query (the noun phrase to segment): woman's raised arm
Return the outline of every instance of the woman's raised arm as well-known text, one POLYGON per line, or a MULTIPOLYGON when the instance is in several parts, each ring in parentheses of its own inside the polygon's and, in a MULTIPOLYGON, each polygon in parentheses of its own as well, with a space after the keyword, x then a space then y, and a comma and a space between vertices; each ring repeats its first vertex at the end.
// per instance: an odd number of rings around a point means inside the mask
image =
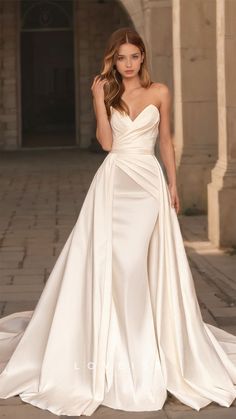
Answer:
POLYGON ((106 79, 102 79, 99 75, 95 77, 91 89, 93 97, 93 104, 97 122, 96 133, 96 137, 99 142, 104 150, 110 151, 112 147, 112 130, 106 110, 104 99, 104 85, 107 81, 106 79))

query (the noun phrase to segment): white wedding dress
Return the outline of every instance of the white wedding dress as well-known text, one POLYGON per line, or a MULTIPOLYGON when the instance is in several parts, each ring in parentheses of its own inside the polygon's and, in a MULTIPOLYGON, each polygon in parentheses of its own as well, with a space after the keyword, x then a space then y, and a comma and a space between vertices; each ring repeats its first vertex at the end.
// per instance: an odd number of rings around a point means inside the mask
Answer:
POLYGON ((83 415, 91 416, 100 404, 125 411, 152 411, 162 409, 167 397, 167 390, 183 403, 197 410, 214 401, 222 406, 230 406, 236 397, 236 337, 219 328, 203 322, 188 261, 186 255, 175 209, 171 207, 169 191, 162 170, 154 153, 154 148, 159 130, 160 114, 158 108, 150 103, 134 120, 112 108, 111 124, 113 132, 113 145, 95 174, 86 196, 78 218, 53 268, 34 311, 24 311, 6 316, 0 320, 0 398, 7 398, 18 394, 23 401, 60 415, 76 416, 83 415))

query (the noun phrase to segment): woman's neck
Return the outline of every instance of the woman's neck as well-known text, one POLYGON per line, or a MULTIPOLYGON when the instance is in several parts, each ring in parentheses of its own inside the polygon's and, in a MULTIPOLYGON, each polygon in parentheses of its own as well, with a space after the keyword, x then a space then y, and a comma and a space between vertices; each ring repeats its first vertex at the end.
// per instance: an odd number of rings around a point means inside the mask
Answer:
POLYGON ((140 80, 138 76, 137 77, 130 79, 123 78, 123 83, 125 90, 126 93, 132 92, 132 91, 142 87, 140 83, 140 80))

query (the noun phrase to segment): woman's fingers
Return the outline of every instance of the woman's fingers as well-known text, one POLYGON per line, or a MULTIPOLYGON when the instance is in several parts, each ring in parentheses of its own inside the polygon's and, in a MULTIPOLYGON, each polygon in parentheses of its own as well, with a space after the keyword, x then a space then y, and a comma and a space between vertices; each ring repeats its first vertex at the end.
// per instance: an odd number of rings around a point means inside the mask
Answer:
POLYGON ((101 82, 106 79, 102 79, 101 76, 102 75, 96 75, 94 78, 94 82, 97 83, 101 82))
POLYGON ((107 84, 107 79, 105 78, 101 78, 101 75, 96 75, 94 78, 93 82, 91 86, 92 96, 94 97, 98 96, 99 98, 102 94, 102 97, 104 97, 104 86, 106 82, 107 84))
POLYGON ((177 213, 179 212, 180 208, 180 204, 178 195, 175 191, 174 193, 171 189, 170 193, 171 197, 171 207, 175 209, 177 213))
POLYGON ((107 81, 107 79, 105 78, 103 79, 102 80, 100 75, 96 75, 98 76, 95 76, 91 87, 92 89, 95 86, 100 85, 98 86, 103 86, 107 81))
POLYGON ((93 80, 92 86, 94 86, 98 79, 99 75, 96 75, 93 80))
POLYGON ((176 198, 175 209, 176 207, 176 212, 178 213, 180 209, 180 204, 178 196, 176 198))

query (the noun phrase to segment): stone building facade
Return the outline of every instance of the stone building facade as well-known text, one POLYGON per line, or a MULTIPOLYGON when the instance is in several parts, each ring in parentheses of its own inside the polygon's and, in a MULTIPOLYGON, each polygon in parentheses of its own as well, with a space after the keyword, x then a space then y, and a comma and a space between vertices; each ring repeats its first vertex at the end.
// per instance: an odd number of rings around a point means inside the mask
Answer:
POLYGON ((85 148, 89 146, 96 130, 90 92, 90 87, 93 77, 99 71, 105 42, 111 32, 121 26, 134 26, 144 39, 149 55, 149 63, 152 79, 167 84, 173 93, 172 132, 176 152, 178 175, 178 184, 183 213, 208 213, 209 237, 217 246, 236 246, 236 225, 234 221, 236 210, 236 117, 236 86, 234 79, 236 68, 235 52, 236 40, 236 2, 231 0, 53 0, 1 0, 0 5, 0 150, 13 150, 31 146, 56 145, 52 140, 57 124, 61 127, 60 132, 66 132, 61 144, 85 148), (45 60, 45 65, 40 69, 40 57, 45 60), (39 131, 29 134, 34 127, 40 127, 39 131), (58 72, 52 69, 56 61, 58 72), (68 85, 67 92, 60 89, 68 85), (67 116, 66 109, 72 109, 67 116), (48 44, 51 48, 52 54, 48 50, 48 44))

